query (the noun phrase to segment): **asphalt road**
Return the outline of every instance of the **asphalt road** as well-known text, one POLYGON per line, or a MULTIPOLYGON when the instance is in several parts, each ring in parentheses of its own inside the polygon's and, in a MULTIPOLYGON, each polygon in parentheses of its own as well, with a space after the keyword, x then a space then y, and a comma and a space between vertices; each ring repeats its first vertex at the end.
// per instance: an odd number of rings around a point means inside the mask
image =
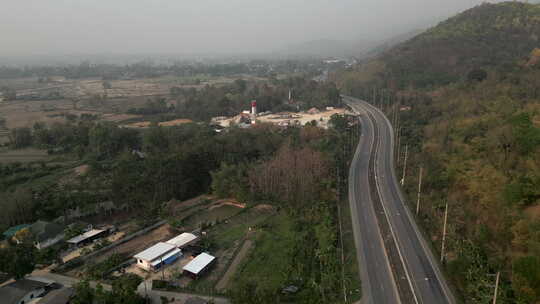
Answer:
POLYGON ((428 304, 449 303, 454 304, 456 301, 443 276, 437 259, 433 255, 416 224, 413 216, 407 207, 395 174, 393 154, 394 144, 394 136, 391 124, 383 113, 368 103, 351 97, 343 96, 346 103, 359 114, 362 129, 360 141, 351 165, 349 175, 349 198, 353 219, 355 239, 360 267, 363 295, 362 303, 423 303, 428 304))

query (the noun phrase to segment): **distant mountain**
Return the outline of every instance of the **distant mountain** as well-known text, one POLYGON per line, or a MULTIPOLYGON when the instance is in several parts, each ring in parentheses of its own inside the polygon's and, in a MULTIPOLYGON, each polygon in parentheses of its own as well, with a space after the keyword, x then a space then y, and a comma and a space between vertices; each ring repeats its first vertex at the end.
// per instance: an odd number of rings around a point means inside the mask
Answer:
POLYGON ((282 53, 296 55, 304 55, 320 57, 354 57, 361 58, 372 57, 380 53, 389 49, 394 46, 415 36, 423 31, 423 29, 416 29, 408 32, 399 34, 386 39, 378 40, 358 40, 354 41, 326 39, 316 40, 290 45, 278 52, 282 53))
POLYGON ((321 39, 319 40, 308 41, 290 45, 279 51, 279 53, 282 53, 294 55, 304 55, 322 57, 330 57, 357 56, 374 45, 374 41, 351 41, 327 39, 321 39))

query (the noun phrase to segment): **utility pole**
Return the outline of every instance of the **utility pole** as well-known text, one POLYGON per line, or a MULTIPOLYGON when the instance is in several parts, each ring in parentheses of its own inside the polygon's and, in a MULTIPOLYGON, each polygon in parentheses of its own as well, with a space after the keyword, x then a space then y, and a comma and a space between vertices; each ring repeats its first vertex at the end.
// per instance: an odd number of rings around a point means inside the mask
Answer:
POLYGON ((163 259, 161 256, 160 260, 161 262, 162 276, 162 280, 165 281, 164 269, 165 267, 163 263, 163 259))
POLYGON ((406 170, 407 166, 408 150, 408 143, 406 146, 404 161, 403 174, 403 176, 401 182, 402 186, 403 186, 405 182, 406 170))
POLYGON ((385 90, 382 90, 381 95, 381 109, 383 112, 384 113, 386 103, 385 102, 385 90))
POLYGON ((419 214, 420 202, 421 190, 422 182, 423 168, 421 165, 420 170, 419 176, 418 193, 417 200, 416 213, 417 215, 419 214))
POLYGON ((401 162, 401 147, 400 143, 401 139, 401 129, 399 126, 397 129, 397 162, 398 166, 401 162))
POLYGON ((495 289, 494 293, 493 300, 492 304, 496 304, 497 301, 498 289, 500 277, 500 272, 497 272, 496 281, 495 289))
POLYGON ((399 110, 400 106, 399 103, 399 99, 396 103, 395 108, 394 124, 395 136, 395 142, 397 143, 398 147, 397 151, 397 155, 396 155, 398 159, 397 163, 399 164, 399 151, 400 153, 399 144, 400 131, 399 120, 399 110))
POLYGON ((448 202, 447 200, 446 204, 444 221, 443 230, 442 244, 441 251, 441 263, 443 263, 445 256, 445 248, 446 230, 447 225, 448 209, 448 202))

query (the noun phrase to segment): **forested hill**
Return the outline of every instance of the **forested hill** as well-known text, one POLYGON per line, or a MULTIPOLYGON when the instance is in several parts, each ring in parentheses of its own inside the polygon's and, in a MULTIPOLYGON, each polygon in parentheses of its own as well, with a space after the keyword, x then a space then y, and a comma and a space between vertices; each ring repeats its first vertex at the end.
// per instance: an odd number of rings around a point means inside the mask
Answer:
POLYGON ((445 84, 465 79, 472 70, 483 68, 488 69, 496 69, 503 72, 511 71, 518 64, 525 64, 532 50, 540 45, 540 5, 517 2, 504 2, 496 4, 485 3, 468 10, 449 19, 415 37, 380 55, 376 60, 364 65, 355 72, 362 72, 363 79, 375 82, 393 80, 393 85, 400 88, 409 87, 422 88, 445 84))
POLYGON ((422 197, 417 220, 431 240, 436 255, 440 255, 446 202, 449 206, 444 269, 463 303, 492 303, 496 273, 501 272, 497 303, 540 304, 540 40, 540 6, 514 2, 496 4, 483 4, 454 17, 370 61, 336 75, 336 81, 343 92, 368 100, 383 109, 399 130, 398 149, 400 153, 398 172, 403 172, 404 151, 408 145, 405 191, 412 210, 416 210, 418 184, 421 166, 423 171, 422 197))

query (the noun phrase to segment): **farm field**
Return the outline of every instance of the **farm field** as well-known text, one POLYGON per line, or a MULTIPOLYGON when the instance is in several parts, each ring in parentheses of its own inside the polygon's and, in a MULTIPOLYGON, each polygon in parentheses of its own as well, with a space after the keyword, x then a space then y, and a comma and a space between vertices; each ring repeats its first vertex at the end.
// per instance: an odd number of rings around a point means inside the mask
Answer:
MULTIPOLYGON (((190 123, 193 123, 193 121, 189 119, 176 119, 171 121, 159 122, 158 125, 161 126, 166 127, 177 126, 190 123)), ((141 122, 137 122, 124 125, 122 125, 122 127, 133 128, 146 128, 150 127, 151 123, 150 121, 145 121, 141 122)))
MULTIPOLYGON (((17 90, 18 101, 0 101, 0 120, 4 119, 3 126, 0 124, 0 144, 7 142, 9 130, 14 128, 31 127, 37 122, 51 124, 58 122, 65 122, 70 115, 80 116, 84 114, 96 115, 98 120, 120 123, 127 127, 142 128, 149 126, 150 121, 136 121, 143 116, 131 114, 122 114, 132 108, 142 107, 149 99, 169 97, 171 87, 193 88, 198 89, 208 85, 222 85, 231 83, 238 77, 210 77, 202 75, 194 77, 183 77, 167 76, 155 78, 120 80, 110 80, 110 89, 104 89, 103 81, 99 79, 65 80, 52 83, 40 83, 37 78, 9 79, 0 80, 0 87, 6 86, 17 90), (46 98, 36 99, 35 96, 39 96, 45 92, 56 92, 65 98, 50 99, 46 98), (198 85, 193 84, 196 79, 201 80, 198 85)), ((174 126, 184 124, 192 121, 182 119, 168 121, 163 123, 164 126, 174 126)), ((265 79, 249 76, 241 76, 246 79, 261 80, 265 79)))
POLYGON ((41 161, 45 161, 50 159, 50 157, 45 150, 33 149, 29 149, 11 150, 4 149, 0 149, 0 163, 5 163, 22 162, 20 163, 28 162, 41 161))

